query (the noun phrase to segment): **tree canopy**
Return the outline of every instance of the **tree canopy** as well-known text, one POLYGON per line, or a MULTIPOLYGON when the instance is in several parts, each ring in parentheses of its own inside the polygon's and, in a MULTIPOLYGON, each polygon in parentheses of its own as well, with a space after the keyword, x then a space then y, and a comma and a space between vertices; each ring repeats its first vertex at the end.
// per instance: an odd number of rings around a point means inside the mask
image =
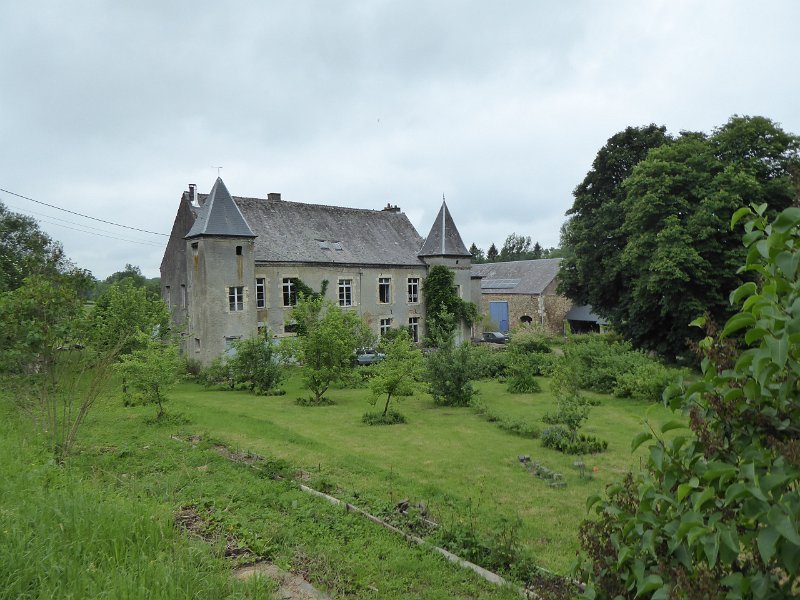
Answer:
POLYGON ((76 268, 65 256, 62 246, 41 229, 33 218, 11 211, 0 201, 0 292, 10 291, 21 287, 25 278, 29 276, 40 276, 47 277, 59 275, 69 275, 74 279, 73 286, 80 296, 84 295, 90 284, 90 276, 88 272, 76 268))
POLYGON ((632 340, 637 346, 673 356, 685 353, 687 340, 694 335, 687 324, 704 311, 720 322, 731 314, 725 294, 744 280, 734 267, 742 262, 743 250, 737 236, 731 233, 726 225, 736 208, 750 201, 767 202, 772 212, 788 207, 797 196, 800 138, 782 131, 778 125, 763 117, 734 117, 710 134, 684 132, 675 140, 661 127, 628 128, 612 137, 598 153, 591 170, 574 192, 575 201, 568 214, 572 216, 563 230, 562 245, 566 255, 560 271, 560 290, 578 303, 591 304, 596 312, 609 320, 615 330, 632 340))

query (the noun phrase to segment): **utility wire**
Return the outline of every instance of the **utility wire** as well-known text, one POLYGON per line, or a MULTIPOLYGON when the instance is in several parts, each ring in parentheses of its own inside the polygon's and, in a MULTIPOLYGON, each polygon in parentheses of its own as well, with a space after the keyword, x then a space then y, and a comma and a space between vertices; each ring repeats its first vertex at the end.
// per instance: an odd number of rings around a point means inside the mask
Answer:
MULTIPOLYGON (((87 225, 58 217, 24 208, 16 205, 7 203, 6 206, 21 213, 34 216, 33 218, 42 217, 45 219, 49 219, 72 225, 86 229, 95 231, 109 235, 113 235, 113 232, 97 227, 87 225)), ((60 223, 53 223, 50 221, 44 221, 58 226, 60 223)), ((114 238, 117 239, 121 239, 124 241, 136 241, 119 238, 114 238)), ((87 231, 85 233, 91 233, 93 232, 87 231)))
POLYGON ((121 224, 93 217, 43 202, 34 199, 5 189, 0 188, 1 191, 26 200, 58 210, 79 216, 96 221, 115 226, 155 235, 169 237, 169 235, 163 233, 155 232, 121 224))
POLYGON ((42 222, 87 234, 111 239, 155 247, 162 247, 161 245, 150 242, 132 240, 104 234, 77 228, 46 220, 47 219, 38 219, 42 222))

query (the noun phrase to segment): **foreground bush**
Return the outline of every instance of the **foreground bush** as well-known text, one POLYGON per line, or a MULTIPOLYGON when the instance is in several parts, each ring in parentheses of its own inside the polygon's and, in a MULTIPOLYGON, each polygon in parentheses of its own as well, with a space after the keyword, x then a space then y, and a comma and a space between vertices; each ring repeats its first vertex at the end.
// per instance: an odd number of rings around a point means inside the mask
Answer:
POLYGON ((450 406, 468 406, 475 392, 472 382, 474 375, 470 346, 466 343, 456 346, 450 343, 444 343, 441 347, 427 356, 425 367, 425 378, 429 387, 429 392, 437 405, 450 406))
POLYGON ((578 574, 587 583, 586 598, 791 598, 800 594, 800 487, 800 274, 800 208, 785 209, 771 224, 765 220, 766 204, 736 212, 733 221, 749 213, 744 242, 749 249, 744 270, 758 275, 758 281, 747 282, 731 293, 731 304, 742 306, 719 334, 706 322, 708 336, 701 342, 703 379, 689 387, 675 386, 666 391, 671 408, 689 413, 689 432, 683 419, 666 423, 657 431, 644 431, 632 441, 633 450, 647 442, 649 458, 644 470, 607 489, 605 497, 589 499, 595 517, 581 526, 582 561, 578 574), (729 338, 733 335, 741 336, 741 348, 729 338))
POLYGON ((95 487, 73 475, 68 469, 57 467, 32 443, 23 439, 17 419, 5 411, 0 397, 0 495, 4 502, 0 513, 0 598, 221 598, 270 597, 263 581, 242 584, 231 577, 228 564, 212 555, 211 548, 182 536, 174 526, 171 513, 153 503, 95 487))

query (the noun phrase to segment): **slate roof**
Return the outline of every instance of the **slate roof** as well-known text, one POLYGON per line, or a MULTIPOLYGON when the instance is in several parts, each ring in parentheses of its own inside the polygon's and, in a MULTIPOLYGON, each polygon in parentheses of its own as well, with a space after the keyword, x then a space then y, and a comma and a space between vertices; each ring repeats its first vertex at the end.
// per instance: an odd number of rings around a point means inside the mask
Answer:
POLYGON ((576 305, 569 310, 565 316, 565 320, 578 321, 595 322, 599 324, 607 324, 607 320, 594 313, 591 305, 576 305))
POLYGON ((445 202, 443 201, 442 206, 430 231, 418 255, 421 256, 462 256, 467 257, 471 255, 465 246, 456 227, 445 202))
MULTIPOLYGON (((240 197, 234 196, 231 200, 254 236, 254 258, 256 262, 282 262, 356 264, 398 266, 423 265, 416 252, 424 242, 405 214, 398 211, 360 209, 293 202, 283 200, 240 197)), ((212 195, 197 194, 202 207, 193 209, 197 214, 197 220, 190 233, 195 230, 204 213, 212 195)))
POLYGON ((190 238, 205 235, 241 237, 256 237, 234 201, 221 178, 218 177, 210 193, 204 197, 205 201, 200 208, 195 209, 196 219, 192 227, 185 237, 190 238))
POLYGON ((471 265, 471 275, 481 277, 481 293, 538 295, 543 293, 545 289, 556 277, 559 269, 561 258, 543 259, 508 262, 476 264, 471 265))

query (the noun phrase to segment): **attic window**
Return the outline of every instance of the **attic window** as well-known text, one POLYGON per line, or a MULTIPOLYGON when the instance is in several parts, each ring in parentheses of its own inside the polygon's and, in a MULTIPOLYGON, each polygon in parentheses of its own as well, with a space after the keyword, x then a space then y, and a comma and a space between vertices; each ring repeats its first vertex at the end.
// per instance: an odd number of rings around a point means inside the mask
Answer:
POLYGON ((242 254, 242 246, 236 246, 236 254, 237 256, 241 256, 242 254))
POLYGON ((342 243, 340 241, 320 240, 315 240, 318 242, 320 249, 327 250, 331 250, 342 251, 343 249, 342 243))

